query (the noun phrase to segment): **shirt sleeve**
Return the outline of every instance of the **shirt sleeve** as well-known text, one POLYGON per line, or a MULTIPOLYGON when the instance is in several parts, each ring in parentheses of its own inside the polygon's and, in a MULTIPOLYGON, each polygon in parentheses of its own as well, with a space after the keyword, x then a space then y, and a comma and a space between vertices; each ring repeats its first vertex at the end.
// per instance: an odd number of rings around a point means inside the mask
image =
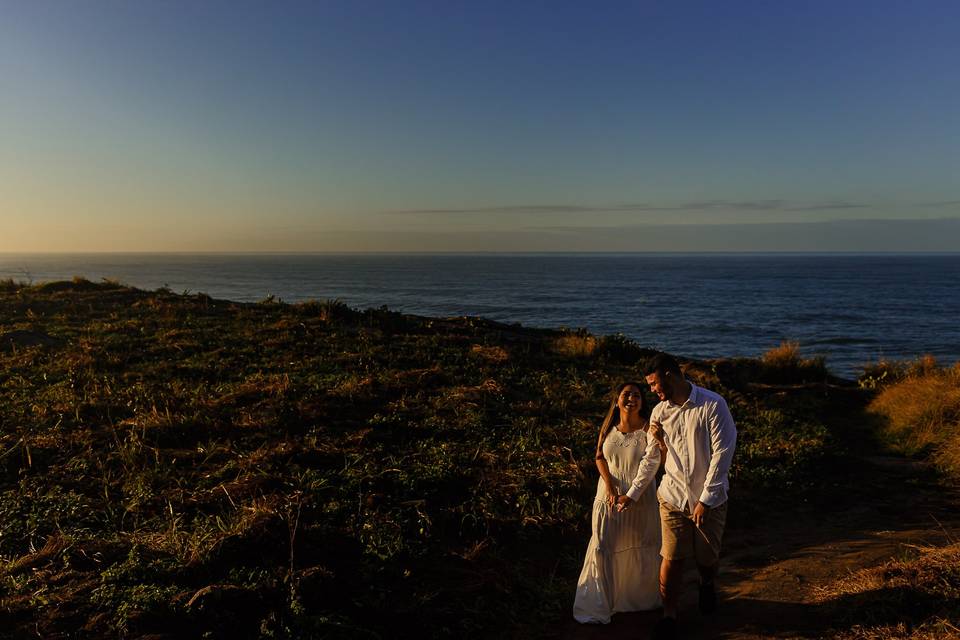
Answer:
POLYGON ((649 421, 653 422, 654 421, 660 421, 662 412, 661 407, 662 403, 658 402, 652 409, 650 414, 649 421))
POLYGON ((654 479, 657 471, 659 467, 661 454, 660 449, 655 439, 647 432, 645 432, 646 442, 646 448, 644 456, 639 466, 637 473, 626 494, 632 500, 637 501, 647 487, 654 479))
POLYGON ((720 506, 726 499, 727 479, 736 443, 737 433, 733 418, 725 401, 721 397, 714 406, 708 421, 711 444, 711 453, 710 462, 703 488, 699 501, 710 507, 720 506))

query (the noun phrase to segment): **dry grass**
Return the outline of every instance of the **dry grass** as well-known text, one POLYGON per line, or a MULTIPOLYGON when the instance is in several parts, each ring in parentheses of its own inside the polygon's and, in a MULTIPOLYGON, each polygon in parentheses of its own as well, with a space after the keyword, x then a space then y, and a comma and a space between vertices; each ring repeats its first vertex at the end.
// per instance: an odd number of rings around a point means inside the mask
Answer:
POLYGON ((763 354, 761 358, 762 362, 766 365, 780 367, 794 366, 801 362, 800 349, 800 344, 796 341, 784 341, 778 346, 770 349, 763 354))
POLYGON ((960 542, 944 547, 919 547, 917 557, 906 560, 893 560, 877 567, 861 570, 816 591, 813 599, 826 606, 835 606, 856 617, 856 624, 834 636, 843 640, 874 640, 893 638, 908 640, 960 639, 960 605, 960 542))
POLYGON ((908 374, 899 381, 884 387, 870 405, 870 410, 884 417, 886 421, 886 431, 896 445, 909 453, 928 453, 935 464, 955 477, 960 477, 960 362, 950 368, 939 368, 931 358, 923 358, 909 368, 908 374))
POLYGON ((479 402, 483 400, 485 395, 494 395, 502 393, 503 390, 496 380, 488 379, 478 385, 470 386, 456 386, 450 389, 445 392, 445 397, 450 400, 460 402, 464 401, 473 402, 479 402))
POLYGON ((760 359, 762 377, 770 382, 791 383, 807 382, 824 379, 828 374, 825 363, 825 359, 821 356, 806 358, 802 358, 800 343, 796 341, 783 341, 779 346, 770 349, 763 354, 760 359))
POLYGON ((903 623, 870 627, 856 625, 848 631, 831 636, 837 640, 960 640, 960 630, 950 621, 943 619, 936 619, 920 627, 911 628, 903 623))
POLYGON ((939 366, 935 357, 929 354, 925 354, 912 361, 882 359, 874 363, 870 363, 863 366, 863 372, 857 380, 861 388, 870 389, 875 389, 901 381, 908 377, 921 377, 939 370, 939 366))
POLYGON ((552 350, 559 355, 571 357, 587 357, 591 356, 596 352, 600 342, 595 337, 590 335, 571 334, 562 336, 553 340, 552 350))
POLYGON ((471 348, 471 355, 485 361, 498 364, 506 362, 509 358, 508 352, 502 346, 486 346, 475 344, 471 348))

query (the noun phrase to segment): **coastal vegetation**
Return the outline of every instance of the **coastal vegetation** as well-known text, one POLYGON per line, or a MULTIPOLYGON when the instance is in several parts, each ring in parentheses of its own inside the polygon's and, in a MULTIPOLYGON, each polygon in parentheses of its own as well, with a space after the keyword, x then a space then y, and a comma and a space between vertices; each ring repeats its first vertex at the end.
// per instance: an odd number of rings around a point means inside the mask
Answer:
POLYGON ((880 389, 868 408, 883 419, 884 433, 890 446, 907 454, 927 457, 943 471, 960 481, 960 362, 950 367, 941 366, 933 357, 926 356, 912 362, 881 363, 870 368, 863 379, 867 384, 880 389))
MULTIPOLYGON (((849 628, 835 636, 844 640, 941 640, 960 636, 960 541, 949 535, 950 543, 944 546, 916 545, 906 557, 895 558, 878 566, 862 569, 816 590, 816 601, 827 604, 828 610, 840 620, 847 619, 849 628)), ((942 473, 941 483, 956 484, 960 479, 960 362, 948 368, 927 354, 912 361, 882 361, 866 366, 858 381, 860 386, 875 392, 867 407, 868 414, 880 419, 877 434, 887 449, 911 456, 936 468, 942 473)))
MULTIPOLYGON (((6 280, 0 287, 0 636, 164 637, 383 638, 388 637, 539 636, 567 617, 589 530, 589 505, 596 487, 592 455, 600 419, 615 383, 638 377, 638 361, 651 353, 620 335, 595 337, 581 330, 539 330, 474 318, 423 318, 381 309, 354 310, 337 301, 241 304, 166 290, 148 291, 78 279, 30 286, 6 280)), ((873 436, 860 418, 874 391, 830 377, 822 361, 803 360, 790 344, 758 360, 684 361, 686 375, 728 398, 740 435, 731 480, 740 499, 731 505, 731 526, 763 527, 773 499, 811 505, 834 499, 846 454, 873 436)))
MULTIPOLYGON (((918 546, 910 557, 892 560, 878 567, 861 570, 821 590, 821 600, 843 601, 857 608, 860 620, 841 636, 844 640, 868 640, 892 638, 928 640, 960 637, 960 541, 954 539, 952 544, 942 547, 918 546)), ((866 367, 859 381, 860 385, 877 391, 867 408, 870 413, 880 418, 880 435, 888 448, 929 462, 943 473, 945 482, 960 483, 960 363, 945 367, 931 356, 923 356, 913 361, 882 361, 866 367)))

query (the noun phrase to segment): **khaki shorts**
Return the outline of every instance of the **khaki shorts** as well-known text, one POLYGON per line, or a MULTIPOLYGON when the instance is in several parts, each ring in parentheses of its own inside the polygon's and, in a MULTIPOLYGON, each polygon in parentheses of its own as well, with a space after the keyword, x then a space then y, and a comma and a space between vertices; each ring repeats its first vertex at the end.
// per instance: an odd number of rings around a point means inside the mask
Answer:
POLYGON ((718 563, 727 512, 727 502, 709 509, 701 527, 697 528, 694 524, 691 513, 661 500, 659 506, 662 530, 662 539, 661 556, 668 560, 678 560, 694 557, 698 565, 708 567, 718 563))

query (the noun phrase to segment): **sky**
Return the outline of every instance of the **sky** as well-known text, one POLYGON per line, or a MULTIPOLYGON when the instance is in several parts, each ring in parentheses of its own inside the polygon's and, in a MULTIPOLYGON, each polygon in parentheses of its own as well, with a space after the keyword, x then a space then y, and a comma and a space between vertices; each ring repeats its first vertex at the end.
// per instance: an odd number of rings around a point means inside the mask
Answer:
POLYGON ((330 2, 0 0, 0 252, 200 251, 960 251, 960 2, 941 2, 559 2, 362 1, 330 2))

